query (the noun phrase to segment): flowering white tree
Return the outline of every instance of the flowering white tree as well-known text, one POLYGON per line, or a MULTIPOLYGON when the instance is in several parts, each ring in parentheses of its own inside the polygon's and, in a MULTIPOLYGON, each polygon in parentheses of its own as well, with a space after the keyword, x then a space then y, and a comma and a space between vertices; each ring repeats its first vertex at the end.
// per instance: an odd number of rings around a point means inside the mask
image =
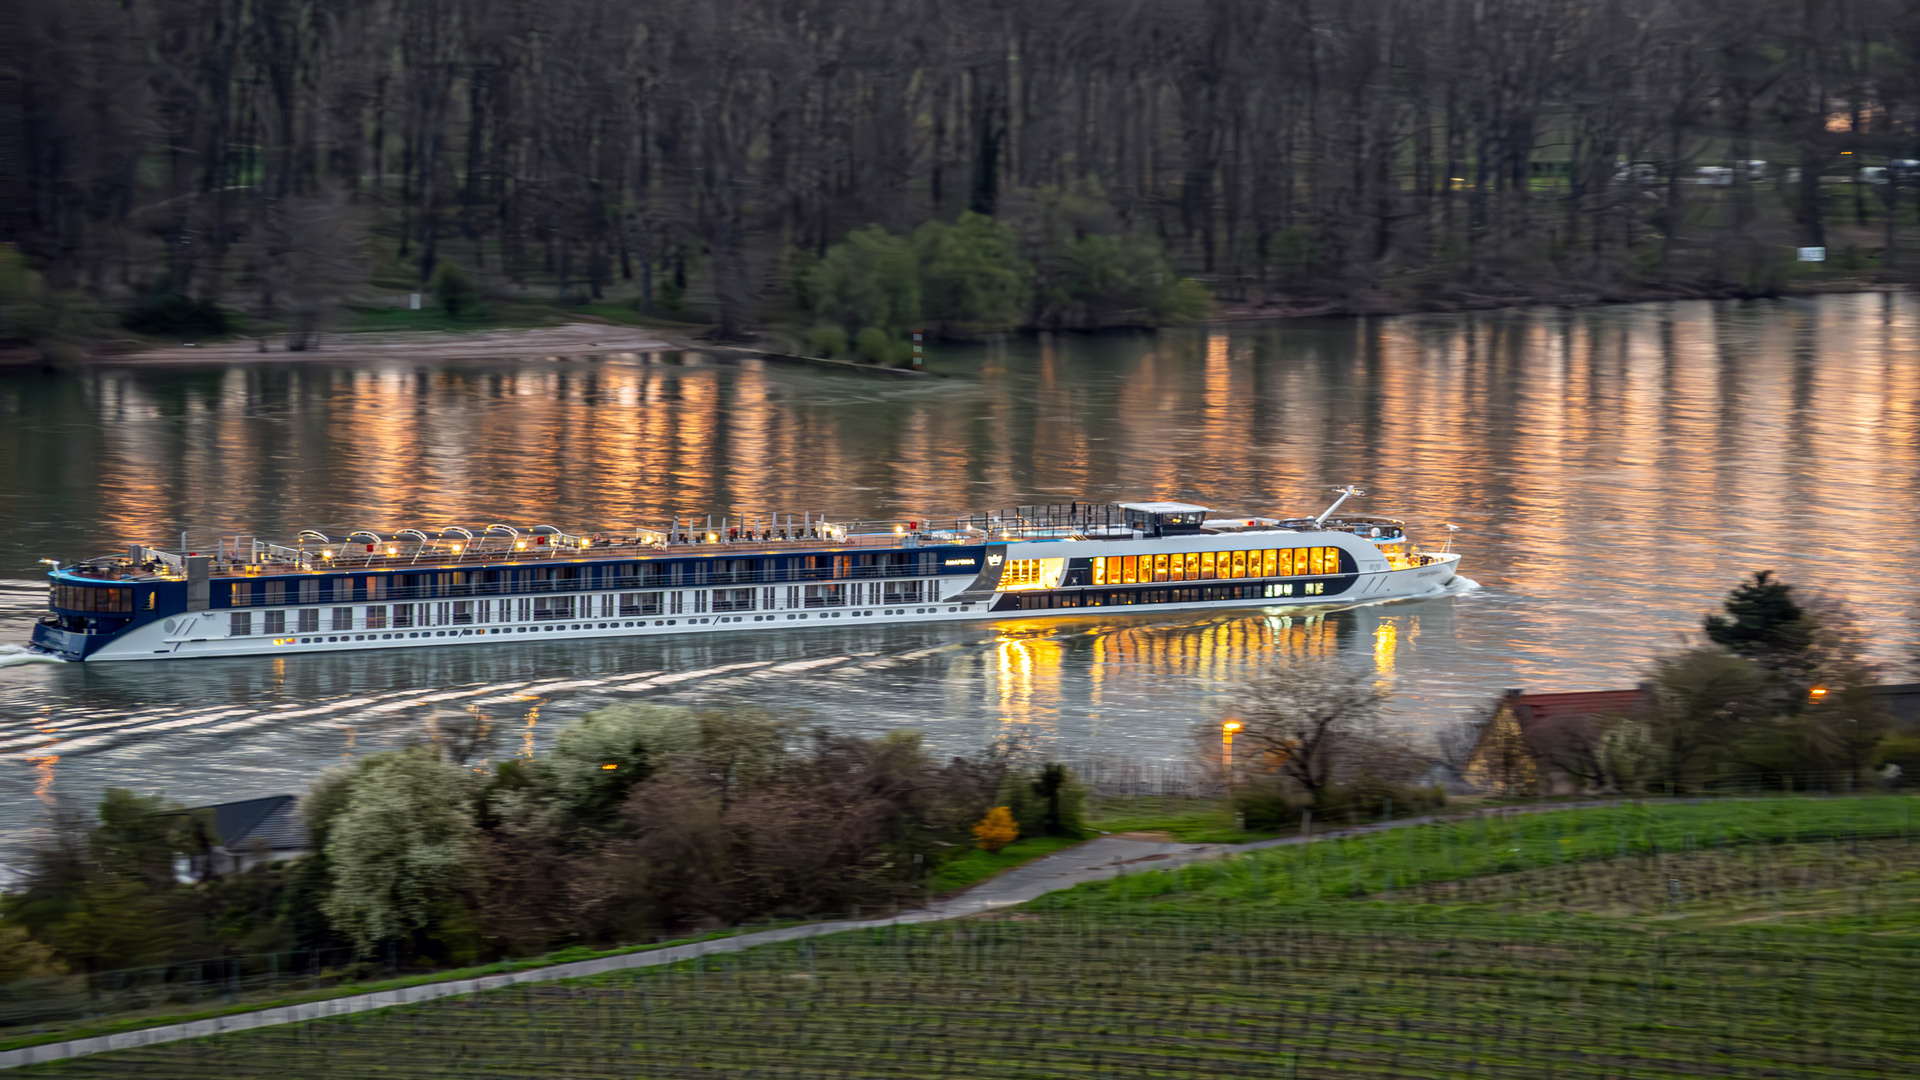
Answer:
POLYGON ((447 761, 430 748, 418 747, 371 761, 342 780, 346 787, 338 810, 327 823, 325 847, 333 885, 323 905, 328 919, 367 953, 383 942, 407 938, 465 911, 475 877, 479 835, 472 806, 473 773, 447 761))

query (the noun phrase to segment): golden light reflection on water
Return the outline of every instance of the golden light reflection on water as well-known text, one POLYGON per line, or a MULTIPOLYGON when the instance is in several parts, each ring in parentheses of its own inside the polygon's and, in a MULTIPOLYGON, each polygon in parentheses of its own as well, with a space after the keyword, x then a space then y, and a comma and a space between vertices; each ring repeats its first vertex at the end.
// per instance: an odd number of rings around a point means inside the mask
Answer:
MULTIPOLYGON (((1131 336, 1049 336, 935 350, 952 378, 882 381, 659 353, 619 360, 425 365, 317 360, 224 369, 96 368, 56 377, 0 375, 0 573, 26 579, 41 556, 78 558, 191 531, 196 548, 238 533, 282 540, 305 526, 333 530, 546 521, 588 532, 661 524, 674 515, 826 511, 842 517, 921 516, 1037 501, 1173 498, 1232 512, 1314 513, 1336 483, 1367 488, 1359 509, 1408 519, 1417 539, 1438 547, 1451 520, 1478 594, 1320 619, 1287 612, 1213 617, 1050 619, 982 639, 980 627, 952 631, 956 649, 934 670, 822 703, 851 727, 917 722, 936 698, 961 742, 1006 725, 1032 725, 1065 742, 1174 746, 1157 734, 1273 658, 1348 655, 1390 679, 1401 715, 1423 724, 1476 708, 1505 686, 1576 689, 1623 686, 1748 570, 1768 568, 1846 604, 1883 662, 1915 653, 1920 555, 1904 524, 1920 516, 1920 302, 1911 297, 1845 296, 1746 304, 1687 304, 1316 322, 1131 336)), ((82 708, 294 703, 366 680, 438 679, 450 670, 423 655, 419 660, 305 659, 132 678, 10 669, 0 684, 0 711, 21 718, 82 708)), ((518 752, 534 753, 569 706, 529 707, 518 752)), ((315 757, 356 745, 350 722, 315 757)), ((825 635, 793 647, 812 656, 841 646, 825 635)), ((61 751, 60 771, 88 758, 61 751)), ((583 662, 554 651, 552 667, 583 662)))
POLYGON ((1375 631, 1374 657, 1376 669, 1383 675, 1390 675, 1394 665, 1398 633, 1398 626, 1393 621, 1383 621, 1375 631))

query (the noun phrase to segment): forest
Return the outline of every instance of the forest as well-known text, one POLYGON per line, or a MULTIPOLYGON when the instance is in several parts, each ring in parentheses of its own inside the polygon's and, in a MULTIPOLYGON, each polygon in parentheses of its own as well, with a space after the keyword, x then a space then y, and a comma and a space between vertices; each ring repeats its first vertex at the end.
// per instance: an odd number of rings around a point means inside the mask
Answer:
POLYGON ((924 0, 557 0, 536 4, 462 0, 19 0, 0 74, 0 300, 15 341, 74 335, 104 316, 137 331, 217 332, 235 318, 303 333, 410 290, 530 298, 702 322, 724 339, 771 321, 853 335, 926 321, 946 332, 1167 323, 1204 314, 1425 309, 1530 299, 1576 302, 1670 295, 1769 295, 1804 280, 1795 248, 1828 247, 1828 271, 1899 277, 1919 179, 1920 8, 1893 0, 1196 0, 935 3, 924 0), (886 257, 960 260, 961 274, 922 274, 910 309, 870 296, 850 309, 842 265, 873 275, 886 257))

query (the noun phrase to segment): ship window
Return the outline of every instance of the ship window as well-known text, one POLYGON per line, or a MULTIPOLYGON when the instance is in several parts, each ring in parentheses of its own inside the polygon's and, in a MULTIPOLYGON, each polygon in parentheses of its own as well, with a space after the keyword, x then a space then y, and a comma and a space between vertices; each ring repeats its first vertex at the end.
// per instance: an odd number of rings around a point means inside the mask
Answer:
POLYGON ((156 593, 152 591, 145 592, 144 604, 145 610, 156 610, 156 593))
POLYGON ((1168 555, 1163 553, 1153 556, 1153 580, 1157 582, 1167 581, 1169 577, 1168 564, 1168 555))
POLYGON ((282 634, 285 630, 285 611, 271 611, 264 613, 264 623, 263 632, 272 635, 282 634))
POLYGON ((1107 583, 1107 575, 1106 570, 1109 559, 1105 557, 1099 557, 1091 560, 1092 578, 1092 585, 1103 585, 1107 583))
POLYGON ((1272 577, 1277 575, 1277 550, 1269 549, 1263 553, 1262 573, 1258 576, 1272 577))
POLYGON ((413 626, 413 614, 414 604, 398 604, 393 606, 392 619, 392 625, 396 628, 407 628, 413 626))
POLYGON ((334 608, 332 614, 331 629, 336 632, 353 630, 352 608, 334 608))
POLYGON ((1310 573, 1315 575, 1324 574, 1324 555, 1325 549, 1317 547, 1309 550, 1309 559, 1310 573))
POLYGON ((313 579, 306 579, 298 582, 299 602, 304 604, 317 602, 320 582, 313 579))
POLYGON ((250 606, 253 600, 254 582, 244 582, 231 585, 231 591, 230 606, 237 607, 250 606))
POLYGON ((370 630, 385 629, 387 624, 387 608, 383 606, 371 606, 366 609, 366 628, 370 630))
POLYGON ((1247 576, 1246 555, 1245 551, 1235 551, 1232 556, 1232 577, 1241 578, 1247 576))
POLYGON ((386 578, 382 576, 368 576, 365 580, 366 600, 378 600, 384 598, 386 578))
POLYGON ((452 606, 453 610, 452 616, 454 624, 471 624, 474 620, 474 603, 470 601, 455 601, 452 606))
POLYGON ((318 609, 303 609, 298 612, 297 623, 299 633, 314 633, 319 631, 320 613, 318 609))
POLYGON ((252 612, 235 612, 230 615, 230 636, 250 636, 252 632, 252 612))

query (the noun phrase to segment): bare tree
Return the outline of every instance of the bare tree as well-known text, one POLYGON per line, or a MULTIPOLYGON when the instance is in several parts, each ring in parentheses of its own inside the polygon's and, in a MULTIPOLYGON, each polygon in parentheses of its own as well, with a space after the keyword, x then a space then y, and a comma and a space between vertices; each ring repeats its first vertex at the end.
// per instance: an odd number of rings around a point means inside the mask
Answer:
POLYGON ((1291 661, 1269 668, 1246 683, 1237 697, 1237 719, 1243 725, 1235 737, 1236 762, 1245 762, 1244 767, 1276 774, 1295 786, 1312 801, 1320 802, 1331 787, 1370 764, 1368 759, 1388 753, 1379 729, 1379 711, 1390 695, 1368 669, 1343 664, 1291 661))

